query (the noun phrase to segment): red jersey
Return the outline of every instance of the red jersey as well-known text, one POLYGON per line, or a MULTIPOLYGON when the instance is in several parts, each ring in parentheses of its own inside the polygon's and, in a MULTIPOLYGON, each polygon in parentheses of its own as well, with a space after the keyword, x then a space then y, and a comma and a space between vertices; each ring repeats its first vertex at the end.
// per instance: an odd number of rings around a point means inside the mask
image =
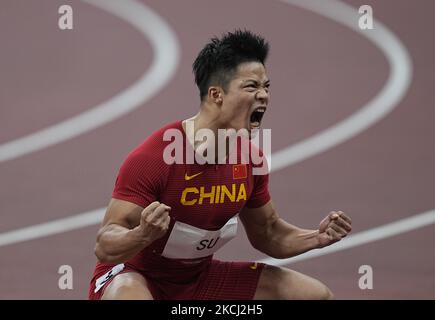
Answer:
MULTIPOLYGON (((270 199, 268 188, 268 175, 252 175, 253 164, 166 164, 163 158, 164 150, 172 141, 163 141, 164 132, 169 129, 177 129, 182 132, 185 146, 186 137, 180 120, 155 132, 139 146, 130 153, 120 169, 116 181, 112 197, 134 203, 142 207, 147 207, 152 201, 158 201, 171 207, 170 215, 171 221, 167 234, 142 250, 139 254, 125 264, 139 270, 160 277, 168 278, 175 271, 194 272, 212 260, 212 254, 201 253, 220 245, 222 234, 214 236, 213 230, 222 230, 227 227, 224 232, 232 232, 232 225, 236 216, 244 206, 255 208, 266 204, 270 199), (183 242, 192 230, 200 232, 209 231, 211 235, 210 239, 203 239, 192 247, 192 252, 179 252, 179 257, 177 251, 184 250, 182 246, 178 249, 177 245, 183 242), (176 233, 173 227, 178 228, 176 233)), ((97 269, 105 264, 98 263, 97 269)))

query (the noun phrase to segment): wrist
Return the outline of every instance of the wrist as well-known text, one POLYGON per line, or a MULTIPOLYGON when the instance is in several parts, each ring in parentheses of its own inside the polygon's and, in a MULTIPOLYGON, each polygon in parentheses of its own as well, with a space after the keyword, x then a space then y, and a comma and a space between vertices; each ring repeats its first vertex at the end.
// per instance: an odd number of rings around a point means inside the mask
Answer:
POLYGON ((322 248, 322 246, 319 235, 320 234, 319 230, 306 230, 306 234, 309 246, 308 250, 317 249, 322 248))
POLYGON ((129 230, 128 234, 132 242, 134 242, 138 245, 145 247, 149 245, 152 241, 141 231, 140 225, 136 227, 130 230, 129 230))

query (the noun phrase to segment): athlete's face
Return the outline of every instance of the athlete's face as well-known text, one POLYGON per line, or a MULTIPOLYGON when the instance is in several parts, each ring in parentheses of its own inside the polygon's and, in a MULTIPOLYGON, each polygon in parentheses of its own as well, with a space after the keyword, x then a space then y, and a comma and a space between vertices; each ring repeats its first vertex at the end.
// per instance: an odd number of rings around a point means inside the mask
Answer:
POLYGON ((247 62, 239 65, 235 74, 228 86, 227 90, 222 95, 221 120, 227 124, 227 128, 233 128, 237 130, 244 128, 250 130, 260 127, 262 118, 269 102, 269 82, 264 65, 258 62, 247 62))

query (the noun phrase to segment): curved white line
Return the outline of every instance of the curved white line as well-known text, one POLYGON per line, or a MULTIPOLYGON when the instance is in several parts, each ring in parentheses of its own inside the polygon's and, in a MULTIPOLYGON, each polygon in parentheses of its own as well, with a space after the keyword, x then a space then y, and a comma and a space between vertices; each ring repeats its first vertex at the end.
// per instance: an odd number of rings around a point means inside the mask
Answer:
POLYGON ((0 234, 0 247, 25 241, 36 239, 82 228, 101 223, 104 217, 105 212, 105 208, 101 208, 95 210, 65 218, 55 220, 11 231, 0 234))
POLYGON ((412 66, 411 59, 406 49, 397 37, 378 21, 374 21, 375 29, 371 30, 361 30, 358 26, 358 9, 336 0, 279 0, 287 3, 298 6, 329 18, 355 31, 368 39, 382 51, 390 64, 390 75, 382 90, 369 102, 355 113, 341 122, 307 139, 278 151, 272 155, 271 171, 276 171, 311 157, 327 150, 354 137, 384 117, 395 108, 402 99, 407 91, 411 82, 412 74, 412 66))
POLYGON ((427 226, 435 223, 435 209, 403 219, 364 231, 360 232, 328 247, 317 250, 313 250, 295 257, 286 259, 282 259, 267 258, 259 261, 261 262, 278 266, 286 265, 308 259, 325 255, 354 247, 387 238, 427 226))
POLYGON ((0 145, 0 162, 11 160, 19 157, 65 141, 87 132, 114 120, 139 107, 146 101, 154 96, 167 84, 174 74, 178 64, 179 56, 179 46, 175 34, 165 22, 155 13, 144 5, 134 0, 81 0, 106 11, 128 22, 150 40, 154 55, 153 61, 148 71, 142 75, 140 79, 126 90, 117 94, 109 100, 76 116, 26 136, 0 145))
MULTIPOLYGON (((383 51, 389 61, 391 70, 390 76, 386 84, 376 97, 354 115, 335 126, 307 140, 273 154, 274 161, 273 172, 326 150, 344 141, 357 134, 390 112, 403 97, 411 81, 411 62, 406 50, 399 40, 380 23, 375 21, 376 31, 372 30, 362 34, 367 37, 383 51), (334 138, 331 134, 336 134, 338 138, 334 138)), ((282 265, 341 250, 378 240, 422 227, 430 224, 435 223, 435 209, 428 212, 385 225, 381 227, 358 233, 331 247, 325 248, 320 251, 312 251, 294 258, 282 260, 272 259, 266 259, 261 261, 277 265, 282 265)), ((96 210, 38 225, 0 234, 0 246, 24 241, 100 223, 106 208, 101 208, 96 210)), ((300 6, 326 16, 349 27, 361 33, 356 27, 357 16, 356 9, 337 1, 289 0, 280 0, 300 6), (324 15, 321 10, 326 10, 324 15)))

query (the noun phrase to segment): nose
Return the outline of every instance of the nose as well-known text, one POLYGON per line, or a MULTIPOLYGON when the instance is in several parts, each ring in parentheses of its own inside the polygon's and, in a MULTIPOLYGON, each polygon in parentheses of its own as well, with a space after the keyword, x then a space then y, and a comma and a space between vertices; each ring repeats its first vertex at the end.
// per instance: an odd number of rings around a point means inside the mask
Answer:
POLYGON ((262 104, 267 105, 269 100, 269 93, 267 89, 265 88, 261 88, 257 91, 256 95, 256 99, 260 101, 262 104))

